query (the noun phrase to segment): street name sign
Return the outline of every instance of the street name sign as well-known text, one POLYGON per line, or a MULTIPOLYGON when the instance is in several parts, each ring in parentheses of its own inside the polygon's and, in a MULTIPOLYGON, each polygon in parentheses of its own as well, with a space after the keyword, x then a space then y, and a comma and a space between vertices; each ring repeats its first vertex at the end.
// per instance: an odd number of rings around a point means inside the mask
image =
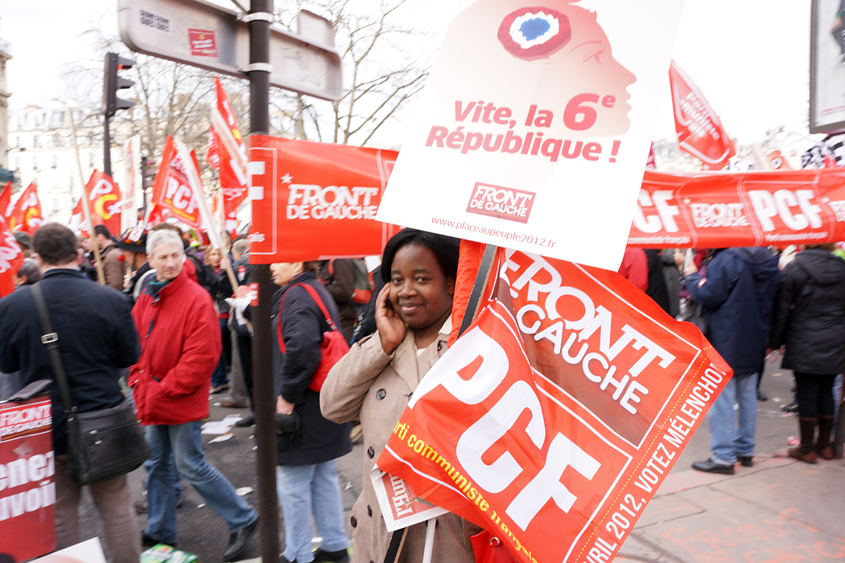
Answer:
MULTIPOLYGON (((245 79, 249 60, 249 33, 246 15, 200 0, 119 0, 119 28, 122 41, 133 51, 245 79)), ((333 45, 333 35, 324 30, 331 30, 331 24, 319 25, 316 14, 304 13, 297 18, 301 34, 293 34, 271 24, 270 55, 270 82, 272 86, 336 102, 342 96, 341 60, 333 45)))

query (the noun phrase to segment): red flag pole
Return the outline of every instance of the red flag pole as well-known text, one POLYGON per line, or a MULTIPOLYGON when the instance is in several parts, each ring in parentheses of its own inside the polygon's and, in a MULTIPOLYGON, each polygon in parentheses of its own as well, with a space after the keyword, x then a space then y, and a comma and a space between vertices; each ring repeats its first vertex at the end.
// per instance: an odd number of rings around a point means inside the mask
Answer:
POLYGON ((71 137, 76 159, 77 167, 82 186, 82 197, 83 203, 82 207, 88 227, 91 241, 94 252, 98 280, 98 284, 105 285, 105 280, 101 257, 97 242, 93 223, 91 217, 90 204, 86 188, 86 184, 82 170, 81 161, 78 147, 72 108, 68 108, 69 109, 71 128, 71 137))

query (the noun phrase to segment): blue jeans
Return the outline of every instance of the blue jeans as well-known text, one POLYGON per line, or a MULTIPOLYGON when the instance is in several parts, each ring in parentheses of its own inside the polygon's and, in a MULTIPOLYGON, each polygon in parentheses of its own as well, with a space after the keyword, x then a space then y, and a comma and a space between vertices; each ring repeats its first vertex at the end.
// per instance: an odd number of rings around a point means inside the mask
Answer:
POLYGON ((146 427, 146 439, 152 451, 147 482, 148 492, 148 525, 144 533, 160 541, 173 542, 177 541, 176 518, 176 497, 174 493, 175 480, 179 477, 172 471, 171 456, 175 457, 177 472, 192 485, 209 506, 219 513, 227 523, 230 532, 237 532, 255 521, 257 514, 242 497, 238 496, 230 482, 215 468, 206 461, 201 446, 201 421, 177 425, 154 425, 146 427))
POLYGON ((226 350, 226 342, 229 337, 228 326, 228 319, 219 319, 219 322, 221 330, 221 336, 223 344, 223 350, 217 366, 212 374, 211 383, 212 387, 218 387, 228 383, 227 365, 229 362, 226 350))
POLYGON ((321 548, 326 551, 337 551, 350 547, 343 525, 343 507, 335 460, 315 465, 303 466, 277 466, 277 491, 283 509, 285 530, 285 545, 284 557, 291 561, 295 560, 299 563, 310 563, 314 557, 311 549, 312 531, 311 514, 313 513, 318 533, 323 539, 321 548))
POLYGON ((228 380, 226 368, 226 359, 224 354, 221 354, 220 358, 216 367, 212 374, 211 379, 211 383, 212 387, 218 387, 225 384, 228 384, 228 380))
POLYGON ((756 387, 758 374, 732 377, 714 403, 708 414, 711 433, 711 448, 714 462, 732 465, 736 462, 737 456, 752 456, 756 426, 757 392, 756 387), (737 415, 734 408, 735 404, 739 404, 738 421, 737 427, 737 415))

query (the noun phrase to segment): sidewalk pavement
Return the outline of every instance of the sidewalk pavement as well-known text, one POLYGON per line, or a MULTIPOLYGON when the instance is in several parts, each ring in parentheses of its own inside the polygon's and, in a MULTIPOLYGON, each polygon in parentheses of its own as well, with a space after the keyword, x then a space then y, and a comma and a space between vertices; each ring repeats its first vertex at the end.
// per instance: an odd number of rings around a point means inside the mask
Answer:
POLYGON ((810 465, 787 458, 785 449, 773 454, 757 456, 755 466, 751 468, 738 467, 734 476, 701 473, 690 469, 670 474, 644 512, 616 559, 617 563, 638 561, 670 563, 717 562, 768 563, 844 561, 845 557, 845 461, 822 462, 810 465))
MULTIPOLYGON (((845 561, 845 461, 832 461, 809 465, 786 458, 787 438, 798 433, 797 417, 784 415, 779 407, 791 401, 791 373, 769 365, 761 389, 770 400, 758 403, 756 465, 752 468, 737 467, 736 476, 706 474, 690 470, 691 462, 709 457, 709 429, 706 421, 696 433, 622 547, 616 562, 701 563, 784 563, 845 561)), ((202 563, 217 563, 229 537, 224 522, 185 481, 184 505, 178 512, 179 548, 198 555, 202 563)), ((215 436, 203 435, 203 445, 207 458, 237 487, 256 487, 253 428, 232 428, 233 437, 225 442, 209 443, 215 436)), ((362 487, 362 462, 365 446, 358 443, 351 453, 337 461, 346 518, 362 487)), ((100 519, 86 491, 80 511, 82 540, 101 535, 100 519)), ((226 394, 212 396, 210 420, 218 421, 231 414, 248 415, 247 409, 222 408, 219 404, 226 394)), ((144 472, 140 469, 129 476, 134 500, 142 499, 144 472)), ((244 559, 259 557, 259 540, 256 536, 244 559)), ((244 497, 255 505, 255 490, 244 497)), ((284 545, 283 525, 280 521, 280 545, 284 545)), ((146 515, 140 515, 139 524, 146 525, 146 515)))

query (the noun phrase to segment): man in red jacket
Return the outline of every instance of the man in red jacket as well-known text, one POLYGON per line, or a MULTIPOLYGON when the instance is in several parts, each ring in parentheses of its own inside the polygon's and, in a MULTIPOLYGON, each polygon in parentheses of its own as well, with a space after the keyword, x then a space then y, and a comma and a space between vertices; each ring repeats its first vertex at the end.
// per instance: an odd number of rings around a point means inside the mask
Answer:
POLYGON ((206 461, 201 448, 201 421, 209 415, 208 399, 211 374, 218 362, 222 349, 219 337, 219 326, 210 295, 187 274, 183 245, 178 235, 168 230, 150 232, 147 243, 147 253, 156 277, 140 295, 133 310, 134 322, 140 337, 142 349, 140 359, 129 372, 139 422, 146 427, 146 437, 152 451, 148 479, 148 526, 143 535, 144 544, 164 543, 176 545, 176 502, 172 470, 168 470, 169 460, 174 455, 178 473, 228 522, 230 539, 222 560, 234 561, 242 556, 257 528, 257 515, 223 475, 206 461))

